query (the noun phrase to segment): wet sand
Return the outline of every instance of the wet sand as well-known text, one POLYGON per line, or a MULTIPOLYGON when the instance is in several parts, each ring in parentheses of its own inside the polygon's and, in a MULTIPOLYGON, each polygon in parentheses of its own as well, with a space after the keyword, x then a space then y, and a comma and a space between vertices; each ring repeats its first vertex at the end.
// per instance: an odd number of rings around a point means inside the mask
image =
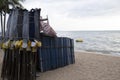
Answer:
MULTIPOLYGON (((87 52, 76 52, 75 55, 76 63, 68 66, 53 70, 42 73, 38 73, 36 74, 40 77, 37 77, 37 80, 120 80, 120 57, 108 55, 105 55, 87 52)), ((0 67, 1 69, 3 54, 0 50, 0 67)))

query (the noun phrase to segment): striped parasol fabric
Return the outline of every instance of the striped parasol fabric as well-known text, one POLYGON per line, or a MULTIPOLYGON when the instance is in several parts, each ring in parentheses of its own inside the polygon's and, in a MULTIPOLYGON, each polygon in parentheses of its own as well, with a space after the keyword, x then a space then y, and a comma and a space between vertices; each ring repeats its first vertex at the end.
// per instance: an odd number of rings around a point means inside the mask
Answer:
POLYGON ((56 33, 53 28, 49 25, 49 22, 47 18, 47 22, 41 21, 40 22, 41 26, 40 27, 41 32, 45 33, 47 35, 51 36, 56 37, 56 33))

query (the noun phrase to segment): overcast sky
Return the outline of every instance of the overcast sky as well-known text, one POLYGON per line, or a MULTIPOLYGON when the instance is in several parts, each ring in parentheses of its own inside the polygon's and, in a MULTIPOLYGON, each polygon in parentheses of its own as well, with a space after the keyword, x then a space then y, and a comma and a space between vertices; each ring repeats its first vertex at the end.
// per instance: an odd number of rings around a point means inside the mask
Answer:
POLYGON ((51 26, 56 30, 75 30, 120 30, 120 0, 26 0, 23 4, 24 7, 28 9, 35 8, 40 8, 42 9, 41 14, 43 17, 47 17, 45 16, 48 15, 50 23, 51 26))

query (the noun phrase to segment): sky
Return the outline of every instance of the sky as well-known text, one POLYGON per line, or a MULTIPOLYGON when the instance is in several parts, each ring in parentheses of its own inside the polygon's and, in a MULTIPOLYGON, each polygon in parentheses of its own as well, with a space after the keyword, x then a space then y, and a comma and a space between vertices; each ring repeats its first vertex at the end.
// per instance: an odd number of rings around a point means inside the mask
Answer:
POLYGON ((54 29, 58 31, 70 31, 90 30, 120 30, 120 0, 26 0, 26 1, 22 3, 24 7, 28 9, 35 8, 41 8, 41 17, 42 15, 44 19, 45 18, 47 14, 49 19, 50 24, 53 28, 54 29))

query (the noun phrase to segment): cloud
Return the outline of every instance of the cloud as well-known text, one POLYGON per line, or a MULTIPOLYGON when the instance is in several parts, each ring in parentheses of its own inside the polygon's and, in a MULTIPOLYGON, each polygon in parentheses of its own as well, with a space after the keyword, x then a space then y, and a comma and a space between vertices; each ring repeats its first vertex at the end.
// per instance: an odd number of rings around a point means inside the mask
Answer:
POLYGON ((28 9, 34 8, 39 7, 37 8, 42 8, 42 10, 41 15, 45 17, 47 14, 49 17, 51 26, 56 30, 89 30, 94 30, 113 29, 118 29, 120 25, 119 20, 120 22, 120 4, 119 6, 120 0, 27 0, 24 2, 24 6, 28 9))
POLYGON ((27 0, 25 3, 25 7, 29 8, 29 9, 33 7, 40 7, 44 10, 46 10, 49 14, 49 12, 53 14, 55 13, 58 14, 67 15, 73 17, 71 16, 76 17, 81 17, 96 16, 108 14, 115 12, 118 12, 120 9, 119 0, 75 0, 77 1, 71 0, 42 0, 44 1, 38 0, 33 0, 35 1, 29 0, 29 1, 27 0))
POLYGON ((59 30, 120 30, 120 4, 119 6, 120 0, 27 0, 23 3, 22 3, 24 7, 28 9, 35 8, 40 8, 42 9, 41 14, 43 17, 47 17, 45 16, 48 15, 50 23, 50 25, 54 28, 52 29, 59 30))
POLYGON ((74 5, 74 7, 70 9, 69 9, 68 13, 69 11, 68 15, 70 16, 77 17, 83 17, 96 16, 107 15, 119 12, 120 8, 119 1, 120 3, 120 1, 116 0, 95 0, 91 2, 89 1, 90 2, 85 1, 87 2, 84 1, 83 3, 79 3, 76 5, 74 5))

